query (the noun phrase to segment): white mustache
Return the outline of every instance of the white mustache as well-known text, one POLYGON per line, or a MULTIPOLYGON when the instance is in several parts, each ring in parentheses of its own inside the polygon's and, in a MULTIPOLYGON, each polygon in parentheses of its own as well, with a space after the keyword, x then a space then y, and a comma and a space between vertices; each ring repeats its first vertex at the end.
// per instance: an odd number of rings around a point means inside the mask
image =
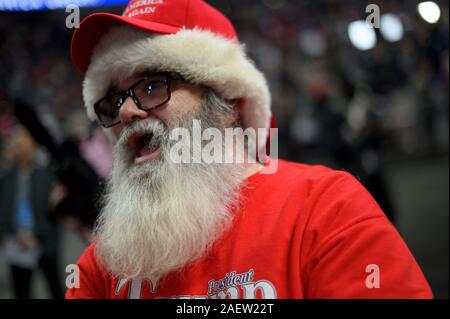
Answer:
POLYGON ((121 135, 117 143, 118 147, 125 145, 130 137, 136 134, 152 134, 152 140, 163 142, 162 141, 169 136, 169 129, 163 122, 159 120, 155 120, 151 119, 152 120, 144 120, 136 121, 127 126, 123 128, 121 135))

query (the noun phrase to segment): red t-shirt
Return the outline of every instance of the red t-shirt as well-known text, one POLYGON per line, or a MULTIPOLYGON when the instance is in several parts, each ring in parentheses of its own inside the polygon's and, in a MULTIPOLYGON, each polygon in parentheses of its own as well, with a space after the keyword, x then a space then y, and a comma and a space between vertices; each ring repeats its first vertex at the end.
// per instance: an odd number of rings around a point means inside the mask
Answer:
POLYGON ((67 298, 287 298, 432 298, 432 293, 423 274, 406 245, 394 227, 387 219, 375 201, 362 185, 348 173, 329 169, 322 166, 311 166, 287 162, 279 160, 277 173, 269 175, 257 174, 250 177, 242 189, 243 202, 235 213, 232 226, 203 258, 184 268, 182 272, 171 273, 159 281, 117 279, 110 276, 97 263, 92 244, 79 259, 79 288, 69 288, 66 294, 67 298))

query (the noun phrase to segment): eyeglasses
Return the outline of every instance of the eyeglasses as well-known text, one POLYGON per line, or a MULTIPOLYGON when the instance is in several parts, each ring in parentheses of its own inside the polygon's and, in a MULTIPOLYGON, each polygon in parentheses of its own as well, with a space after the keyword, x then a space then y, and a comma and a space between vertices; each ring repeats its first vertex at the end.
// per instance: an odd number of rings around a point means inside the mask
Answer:
POLYGON ((94 109, 100 124, 106 128, 114 126, 120 123, 119 112, 124 103, 128 97, 131 97, 138 108, 145 111, 149 111, 162 105, 169 101, 171 96, 171 91, 170 84, 172 79, 179 80, 184 80, 179 74, 173 73, 152 73, 139 80, 126 90, 112 93, 107 95, 94 104, 94 109))

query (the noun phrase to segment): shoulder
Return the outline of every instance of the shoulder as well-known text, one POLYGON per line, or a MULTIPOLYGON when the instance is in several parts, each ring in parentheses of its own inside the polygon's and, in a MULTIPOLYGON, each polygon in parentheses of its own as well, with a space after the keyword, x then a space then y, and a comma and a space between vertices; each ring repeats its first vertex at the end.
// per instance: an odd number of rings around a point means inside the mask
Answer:
POLYGON ((371 220, 375 218, 385 218, 384 213, 375 200, 358 179, 346 171, 336 170, 320 165, 307 165, 279 160, 277 172, 268 178, 263 185, 265 195, 270 194, 278 201, 283 202, 285 207, 292 207, 308 228, 330 228, 371 220))
POLYGON ((80 270, 84 271, 90 275, 95 277, 98 279, 105 279, 109 278, 107 270, 105 268, 99 260, 96 254, 95 249, 95 244, 93 243, 88 246, 78 260, 77 264, 80 268, 80 270))
POLYGON ((331 168, 321 165, 312 165, 288 161, 279 159, 271 160, 273 163, 274 169, 267 175, 273 175, 279 177, 284 177, 288 176, 297 177, 302 177, 302 180, 308 179, 310 181, 317 181, 323 179, 323 178, 342 177, 344 176, 352 178, 352 175, 347 172, 343 170, 335 170, 331 168))
POLYGON ((76 262, 80 265, 91 268, 96 268, 97 266, 97 260, 95 255, 94 246, 93 244, 92 244, 87 247, 79 258, 78 262, 76 262))
POLYGON ((310 165, 280 160, 276 160, 277 170, 269 177, 272 183, 280 182, 286 187, 301 187, 302 191, 307 191, 309 197, 314 195, 327 196, 327 191, 335 195, 340 194, 340 195, 356 193, 360 193, 367 199, 370 195, 358 179, 349 173, 343 170, 336 170, 320 165, 310 165))
POLYGON ((293 162, 282 160, 277 160, 278 162, 279 173, 286 175, 292 175, 297 177, 302 176, 302 179, 312 182, 327 181, 331 181, 344 178, 352 180, 356 182, 358 181, 351 174, 344 170, 337 170, 321 165, 312 165, 293 162))

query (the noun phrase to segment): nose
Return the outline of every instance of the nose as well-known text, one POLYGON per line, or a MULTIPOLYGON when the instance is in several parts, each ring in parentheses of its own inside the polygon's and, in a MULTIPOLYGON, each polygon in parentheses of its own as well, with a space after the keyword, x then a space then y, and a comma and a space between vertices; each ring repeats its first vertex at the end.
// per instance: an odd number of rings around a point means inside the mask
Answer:
POLYGON ((131 97, 127 97, 127 98, 124 103, 121 107, 119 111, 119 118, 123 124, 128 124, 134 121, 144 119, 148 117, 149 117, 149 112, 143 110, 137 107, 137 106, 134 101, 131 97))

